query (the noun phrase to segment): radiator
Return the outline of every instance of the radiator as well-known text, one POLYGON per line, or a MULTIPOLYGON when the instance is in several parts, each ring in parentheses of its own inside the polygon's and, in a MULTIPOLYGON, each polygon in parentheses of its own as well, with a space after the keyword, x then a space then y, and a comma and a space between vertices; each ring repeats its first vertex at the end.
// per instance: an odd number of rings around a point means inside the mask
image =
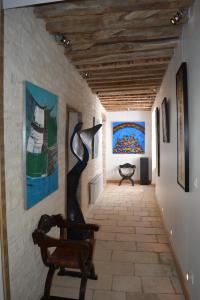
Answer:
POLYGON ((89 183, 89 198, 90 204, 94 204, 96 201, 100 196, 103 191, 103 175, 101 174, 99 174, 95 176, 89 183))

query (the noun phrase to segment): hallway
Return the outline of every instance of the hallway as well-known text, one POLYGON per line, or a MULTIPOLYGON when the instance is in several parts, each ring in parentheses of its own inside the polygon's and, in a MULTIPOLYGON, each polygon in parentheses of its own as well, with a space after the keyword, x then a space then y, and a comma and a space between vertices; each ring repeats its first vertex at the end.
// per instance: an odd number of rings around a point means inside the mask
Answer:
MULTIPOLYGON (((89 281, 87 287, 86 300, 184 300, 168 243, 154 195, 154 188, 151 186, 142 186, 136 185, 133 187, 125 184, 121 186, 109 184, 103 194, 103 195, 88 213, 88 222, 100 224, 101 228, 96 237, 95 262, 96 271, 99 277, 98 281, 89 281)), ((59 296, 77 297, 79 283, 78 279, 67 277, 55 277, 53 285, 52 294, 59 296)))

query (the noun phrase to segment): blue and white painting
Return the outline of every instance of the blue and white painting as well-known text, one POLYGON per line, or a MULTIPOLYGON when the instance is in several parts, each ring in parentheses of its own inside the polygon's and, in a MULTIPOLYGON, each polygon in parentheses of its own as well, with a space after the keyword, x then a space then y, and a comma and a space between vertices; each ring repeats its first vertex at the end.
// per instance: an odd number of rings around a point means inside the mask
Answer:
POLYGON ((30 208, 53 192, 58 189, 58 157, 57 134, 57 105, 58 97, 50 92, 31 83, 25 82, 26 131, 26 139, 25 143, 26 151, 26 209, 30 208))
POLYGON ((113 154, 144 154, 145 152, 145 122, 113 122, 112 126, 113 128, 113 154))

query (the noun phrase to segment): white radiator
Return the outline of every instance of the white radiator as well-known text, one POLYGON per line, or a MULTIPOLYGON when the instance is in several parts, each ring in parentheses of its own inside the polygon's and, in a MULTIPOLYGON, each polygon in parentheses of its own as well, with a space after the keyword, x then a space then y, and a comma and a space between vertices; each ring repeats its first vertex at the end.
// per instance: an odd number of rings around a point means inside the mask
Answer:
POLYGON ((103 191, 103 175, 101 174, 99 174, 95 176, 89 183, 89 198, 90 204, 94 204, 99 197, 103 191))

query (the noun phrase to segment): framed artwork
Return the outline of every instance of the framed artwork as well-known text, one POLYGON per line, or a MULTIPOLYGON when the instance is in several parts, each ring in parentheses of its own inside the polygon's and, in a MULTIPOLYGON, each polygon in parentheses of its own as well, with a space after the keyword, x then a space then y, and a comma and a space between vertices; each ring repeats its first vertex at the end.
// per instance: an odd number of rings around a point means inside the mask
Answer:
POLYGON ((113 133, 113 154, 144 154, 145 152, 145 122, 114 122, 112 123, 113 133))
POLYGON ((181 64, 181 65, 176 75, 176 90, 177 112, 177 181, 180 186, 186 191, 184 192, 189 192, 189 143, 188 108, 188 101, 187 78, 187 66, 185 62, 181 64))
POLYGON ((25 115, 24 138, 24 149, 25 171, 25 205, 28 210, 30 208, 53 192, 58 189, 58 155, 57 132, 57 103, 58 97, 50 92, 29 82, 25 82, 25 115))
POLYGON ((168 143, 169 143, 170 139, 169 138, 169 114, 168 103, 166 98, 164 98, 162 104, 161 109, 162 107, 162 128, 163 138, 163 142, 168 143))
MULTIPOLYGON (((94 137, 92 144, 92 159, 94 159, 98 157, 99 147, 99 132, 97 132, 94 137)), ((93 118, 93 126, 100 124, 100 121, 94 117, 93 118)))
POLYGON ((157 176, 160 176, 160 110, 157 106, 155 113, 156 125, 156 162, 157 172, 157 176))

